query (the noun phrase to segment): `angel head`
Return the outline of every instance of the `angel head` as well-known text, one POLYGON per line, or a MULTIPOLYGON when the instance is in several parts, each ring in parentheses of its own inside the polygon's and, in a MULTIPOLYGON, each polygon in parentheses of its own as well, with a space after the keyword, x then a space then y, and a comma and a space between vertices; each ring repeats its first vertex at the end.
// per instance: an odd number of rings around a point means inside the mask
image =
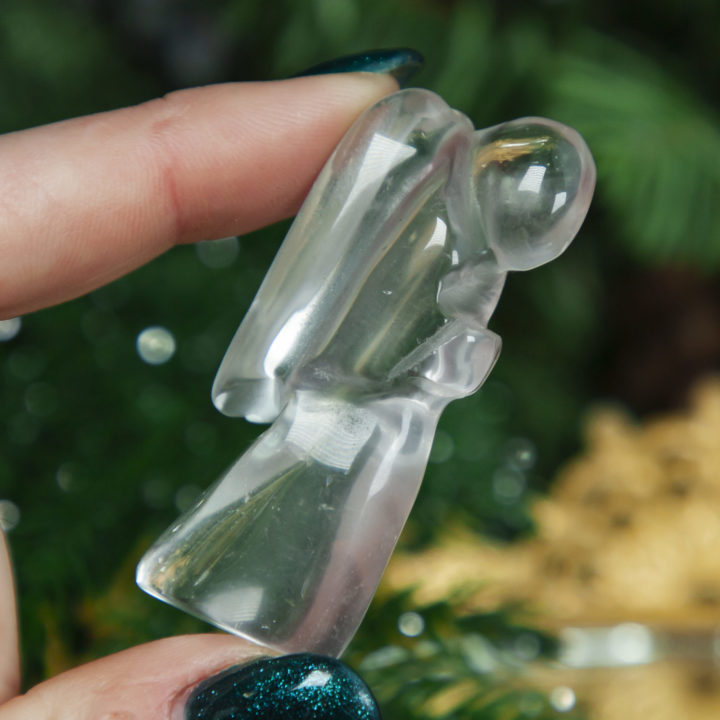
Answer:
POLYGON ((595 181, 595 166, 586 144, 577 132, 559 123, 542 118, 524 118, 475 132, 472 155, 472 186, 484 238, 502 270, 527 270, 550 261, 563 252, 576 234, 586 214, 591 199, 595 181))

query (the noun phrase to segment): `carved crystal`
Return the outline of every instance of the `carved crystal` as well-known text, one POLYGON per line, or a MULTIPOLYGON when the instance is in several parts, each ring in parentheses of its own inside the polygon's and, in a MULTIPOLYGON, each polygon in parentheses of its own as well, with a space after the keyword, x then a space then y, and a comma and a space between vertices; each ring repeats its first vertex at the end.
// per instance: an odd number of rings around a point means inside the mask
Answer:
POLYGON ((575 131, 547 119, 527 118, 476 131, 468 119, 430 91, 409 88, 386 98, 367 111, 342 139, 315 183, 224 357, 213 387, 213 400, 222 413, 272 425, 236 462, 214 486, 150 548, 138 567, 138 583, 148 592, 226 630, 278 650, 340 655, 361 621, 412 506, 423 475, 439 415, 448 402, 475 392, 489 373, 500 351, 500 338, 487 328, 508 271, 530 269, 553 259, 567 247, 584 219, 594 187, 595 167, 585 143, 575 131))

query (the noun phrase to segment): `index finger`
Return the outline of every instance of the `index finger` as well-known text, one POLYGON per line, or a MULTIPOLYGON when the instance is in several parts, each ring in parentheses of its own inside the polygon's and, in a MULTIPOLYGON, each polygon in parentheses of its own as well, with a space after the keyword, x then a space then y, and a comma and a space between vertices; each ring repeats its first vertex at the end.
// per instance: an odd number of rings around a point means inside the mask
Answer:
POLYGON ((0 136, 0 319, 12 317, 83 294, 143 264, 175 244, 244 233, 293 214, 333 148, 361 111, 397 87, 391 76, 355 73, 298 78, 284 81, 220 85, 181 91, 141 105, 0 136))

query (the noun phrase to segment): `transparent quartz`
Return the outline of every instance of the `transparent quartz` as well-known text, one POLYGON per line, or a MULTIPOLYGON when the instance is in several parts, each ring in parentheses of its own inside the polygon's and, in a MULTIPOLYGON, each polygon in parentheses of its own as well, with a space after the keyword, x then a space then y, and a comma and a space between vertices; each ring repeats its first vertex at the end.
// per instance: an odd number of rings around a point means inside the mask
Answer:
POLYGON ((410 89, 391 95, 367 111, 346 134, 322 170, 224 357, 213 387, 213 400, 222 413, 272 425, 236 462, 214 486, 150 548, 138 567, 138 583, 148 592, 233 633, 283 652, 308 651, 340 655, 361 621, 418 492, 440 413, 448 402, 475 392, 489 373, 500 351, 500 338, 487 328, 508 271, 530 269, 559 256, 576 234, 589 206, 595 179, 594 161, 578 133, 549 119, 527 118, 476 131, 469 120, 430 91, 410 89))

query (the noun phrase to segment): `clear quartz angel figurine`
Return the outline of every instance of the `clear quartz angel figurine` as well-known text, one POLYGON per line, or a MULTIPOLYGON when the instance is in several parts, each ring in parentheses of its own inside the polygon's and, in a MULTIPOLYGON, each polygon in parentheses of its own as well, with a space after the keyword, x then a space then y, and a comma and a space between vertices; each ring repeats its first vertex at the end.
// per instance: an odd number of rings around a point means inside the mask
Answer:
POLYGON ((346 134, 320 174, 224 357, 213 387, 214 404, 224 413, 271 425, 211 489, 150 548, 138 567, 138 583, 148 592, 226 630, 277 650, 341 654, 363 617, 416 496, 425 468, 439 416, 448 401, 475 393, 489 373, 500 351, 500 338, 486 328, 509 270, 528 270, 553 259, 568 246, 585 217, 595 182, 594 164, 585 143, 575 131, 553 121, 529 117, 475 132, 469 120, 430 91, 410 88, 391 95, 367 111, 346 134))

